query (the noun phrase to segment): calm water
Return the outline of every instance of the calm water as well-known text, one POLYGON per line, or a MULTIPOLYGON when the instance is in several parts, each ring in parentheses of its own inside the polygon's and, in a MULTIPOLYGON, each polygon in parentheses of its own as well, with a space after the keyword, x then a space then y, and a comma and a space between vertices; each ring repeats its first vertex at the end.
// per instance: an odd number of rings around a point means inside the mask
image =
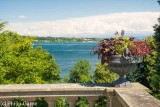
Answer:
MULTIPOLYGON (((39 44, 46 50, 55 56, 56 61, 59 65, 61 69, 62 73, 61 71, 61 77, 63 77, 68 74, 69 74, 69 71, 74 65, 78 60, 85 59, 89 61, 91 66, 92 66, 91 74, 92 73, 93 73, 94 68, 95 70, 95 64, 100 61, 97 56, 98 55, 93 55, 93 52, 91 51, 93 47, 97 47, 97 43, 95 42, 84 42, 80 43, 45 43, 39 44)), ((34 44, 35 46, 40 45, 38 44, 34 44)))

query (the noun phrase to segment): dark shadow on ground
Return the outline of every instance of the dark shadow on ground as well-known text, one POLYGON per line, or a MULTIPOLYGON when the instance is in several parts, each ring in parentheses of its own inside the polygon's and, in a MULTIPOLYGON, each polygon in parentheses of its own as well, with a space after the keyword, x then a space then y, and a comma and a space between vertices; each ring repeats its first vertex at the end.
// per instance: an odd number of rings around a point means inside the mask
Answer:
POLYGON ((86 87, 114 87, 113 83, 90 83, 86 84, 79 84, 86 87))

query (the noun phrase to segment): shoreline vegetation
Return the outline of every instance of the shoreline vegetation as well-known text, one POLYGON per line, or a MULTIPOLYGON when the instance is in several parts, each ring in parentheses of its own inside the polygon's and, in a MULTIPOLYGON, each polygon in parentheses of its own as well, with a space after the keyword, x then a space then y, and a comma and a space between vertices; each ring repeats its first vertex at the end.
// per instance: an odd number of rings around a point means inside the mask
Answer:
POLYGON ((67 42, 65 43, 70 42, 97 42, 103 39, 101 38, 82 38, 68 37, 36 37, 34 41, 34 43, 60 43, 64 42, 62 43, 67 42))

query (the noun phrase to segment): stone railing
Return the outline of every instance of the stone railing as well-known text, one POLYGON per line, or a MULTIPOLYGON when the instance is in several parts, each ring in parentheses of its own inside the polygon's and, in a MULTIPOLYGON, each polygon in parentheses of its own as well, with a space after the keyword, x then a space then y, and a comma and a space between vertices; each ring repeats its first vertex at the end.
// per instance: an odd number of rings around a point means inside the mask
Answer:
POLYGON ((106 107, 160 107, 160 101, 154 98, 154 97, 147 93, 147 88, 142 85, 138 83, 132 83, 132 87, 120 88, 112 87, 106 84, 94 84, 90 85, 72 84, 25 84, 5 85, 0 85, 0 101, 2 102, 6 102, 6 107, 9 106, 9 101, 11 101, 15 98, 22 98, 26 100, 26 102, 31 102, 36 100, 36 98, 40 97, 44 97, 47 102, 48 102, 49 106, 49 107, 53 107, 56 98, 62 96, 66 96, 70 107, 74 107, 74 105, 78 98, 78 96, 86 96, 87 99, 89 103, 90 107, 94 107, 94 105, 100 96, 106 96, 107 98, 107 103, 106 107))

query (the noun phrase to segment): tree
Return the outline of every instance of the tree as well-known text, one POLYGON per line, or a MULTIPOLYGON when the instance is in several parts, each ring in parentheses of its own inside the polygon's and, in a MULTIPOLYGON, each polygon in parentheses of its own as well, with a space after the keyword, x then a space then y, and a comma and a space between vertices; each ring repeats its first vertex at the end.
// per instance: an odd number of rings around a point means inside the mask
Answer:
POLYGON ((85 60, 81 60, 77 62, 74 66, 74 68, 73 66, 70 70, 69 78, 68 82, 73 83, 87 83, 91 82, 92 77, 90 73, 91 65, 90 67, 89 61, 85 60))
POLYGON ((95 83, 112 83, 115 79, 116 81, 117 75, 116 74, 111 72, 107 69, 108 65, 107 63, 101 64, 102 63, 97 63, 96 65, 96 69, 94 70, 94 74, 93 78, 95 83))
POLYGON ((54 56, 44 50, 40 47, 38 47, 34 48, 32 44, 33 44, 33 42, 34 38, 30 37, 23 37, 20 35, 14 32, 8 31, 6 31, 0 34, 0 74, 1 72, 0 79, 0 84, 16 83, 20 84, 39 83, 54 83, 60 80, 60 71, 59 67, 55 61, 55 60, 54 56))
POLYGON ((158 25, 157 23, 154 27, 155 34, 154 32, 154 36, 156 43, 155 41, 157 53, 156 62, 156 71, 152 77, 151 80, 151 84, 150 84, 154 92, 154 95, 158 98, 160 99, 160 16, 158 19, 158 25))
POLYGON ((4 28, 7 22, 0 22, 0 31, 4 28))
MULTIPOLYGON (((65 77, 65 81, 64 79, 65 82, 74 83, 85 83, 83 84, 89 83, 91 82, 92 76, 90 72, 91 67, 89 63, 89 61, 85 60, 80 60, 70 69, 70 73, 69 76, 65 77)), ((76 103, 75 102, 75 107, 89 107, 89 104, 86 97, 78 97, 78 99, 76 103)))

